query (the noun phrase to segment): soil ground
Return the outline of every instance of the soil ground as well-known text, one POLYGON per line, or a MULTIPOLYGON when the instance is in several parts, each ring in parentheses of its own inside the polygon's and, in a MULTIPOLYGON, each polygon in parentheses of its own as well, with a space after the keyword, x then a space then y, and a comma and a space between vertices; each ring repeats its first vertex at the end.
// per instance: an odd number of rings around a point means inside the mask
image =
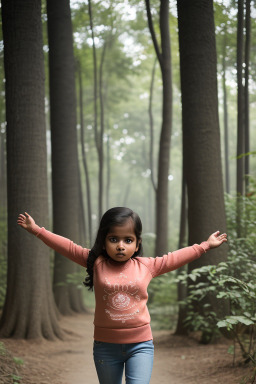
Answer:
MULTIPOLYGON (((21 358, 24 362, 23 366, 19 369, 19 373, 22 377, 21 384, 98 384, 92 356, 93 314, 84 314, 70 317, 62 317, 61 326, 66 332, 65 341, 57 340, 53 342, 43 340, 31 341, 6 339, 2 340, 13 356, 21 358)), ((151 384, 234 384, 245 383, 244 377, 250 373, 250 369, 237 363, 233 366, 233 356, 227 353, 228 341, 224 340, 213 345, 202 345, 194 338, 181 337, 173 335, 170 331, 154 331, 155 356, 151 384)), ((0 383, 8 383, 4 379, 0 377, 0 383)))

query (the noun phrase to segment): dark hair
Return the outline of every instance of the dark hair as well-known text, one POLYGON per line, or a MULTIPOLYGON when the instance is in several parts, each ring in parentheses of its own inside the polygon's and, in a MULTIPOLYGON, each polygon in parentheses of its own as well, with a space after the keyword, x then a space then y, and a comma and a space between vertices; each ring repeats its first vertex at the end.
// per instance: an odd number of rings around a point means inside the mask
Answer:
POLYGON ((143 250, 141 241, 142 225, 140 218, 137 213, 133 212, 131 209, 124 207, 114 207, 105 212, 101 219, 95 242, 91 250, 90 250, 87 262, 87 273, 88 275, 85 279, 84 284, 89 290, 93 290, 93 270, 94 264, 96 259, 101 255, 107 258, 109 257, 104 249, 106 236, 110 232, 111 227, 125 224, 126 221, 130 219, 134 222, 134 230, 136 238, 138 245, 138 252, 137 250, 131 258, 138 256, 142 256, 143 250))

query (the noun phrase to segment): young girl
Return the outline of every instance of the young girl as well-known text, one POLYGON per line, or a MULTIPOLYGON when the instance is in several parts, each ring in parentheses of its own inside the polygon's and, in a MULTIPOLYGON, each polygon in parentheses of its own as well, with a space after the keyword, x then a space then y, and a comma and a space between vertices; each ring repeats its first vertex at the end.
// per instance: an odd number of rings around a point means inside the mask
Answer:
POLYGON ((152 278, 176 269, 194 260, 210 249, 217 247, 228 240, 226 234, 222 234, 218 231, 212 234, 207 241, 155 258, 142 257, 142 241, 141 237, 142 227, 141 221, 138 215, 130 209, 122 207, 117 207, 109 210, 102 217, 95 242, 91 250, 87 249, 75 244, 68 239, 52 233, 43 228, 39 227, 28 213, 20 214, 18 218, 18 224, 25 229, 36 236, 58 253, 87 268, 88 275, 84 283, 90 290, 94 288, 96 301, 94 324, 94 344, 93 348, 94 360, 100 384, 121 384, 124 366, 125 366, 126 384, 149 384, 153 363, 154 350, 153 339, 150 324, 150 317, 146 303, 148 298, 147 288, 152 278))

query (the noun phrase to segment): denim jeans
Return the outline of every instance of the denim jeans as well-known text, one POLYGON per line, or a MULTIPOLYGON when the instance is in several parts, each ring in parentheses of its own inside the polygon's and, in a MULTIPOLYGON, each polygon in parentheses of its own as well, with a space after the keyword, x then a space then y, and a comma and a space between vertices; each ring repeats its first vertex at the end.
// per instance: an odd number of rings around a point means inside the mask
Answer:
POLYGON ((140 343, 122 344, 108 343, 96 341, 94 343, 93 352, 95 364, 99 381, 100 384, 121 384, 122 382, 123 371, 125 366, 125 372, 126 384, 149 384, 152 372, 154 353, 154 345, 152 340, 140 343))

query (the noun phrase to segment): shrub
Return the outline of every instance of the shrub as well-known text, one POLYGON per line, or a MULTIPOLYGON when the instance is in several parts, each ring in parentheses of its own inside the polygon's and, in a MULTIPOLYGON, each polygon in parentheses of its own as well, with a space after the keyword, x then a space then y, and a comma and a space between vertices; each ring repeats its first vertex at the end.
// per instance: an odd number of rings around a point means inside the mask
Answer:
POLYGON ((229 250, 228 261, 219 263, 217 266, 211 265, 194 270, 189 274, 184 274, 177 279, 185 283, 189 277, 193 282, 186 301, 188 311, 185 323, 188 328, 194 330, 201 330, 204 334, 215 335, 224 329, 229 336, 239 345, 245 362, 251 362, 256 368, 256 253, 256 236, 255 232, 256 214, 256 201, 253 193, 247 196, 242 198, 244 210, 243 211, 242 223, 244 238, 236 238, 236 199, 228 195, 226 199, 228 232, 229 238, 229 250), (220 301, 220 305, 226 303, 230 313, 223 318, 219 318, 217 314, 212 310, 210 304, 204 299, 210 295, 215 295, 220 301), (200 307, 200 312, 194 312, 194 302, 199 302, 203 303, 200 307))

